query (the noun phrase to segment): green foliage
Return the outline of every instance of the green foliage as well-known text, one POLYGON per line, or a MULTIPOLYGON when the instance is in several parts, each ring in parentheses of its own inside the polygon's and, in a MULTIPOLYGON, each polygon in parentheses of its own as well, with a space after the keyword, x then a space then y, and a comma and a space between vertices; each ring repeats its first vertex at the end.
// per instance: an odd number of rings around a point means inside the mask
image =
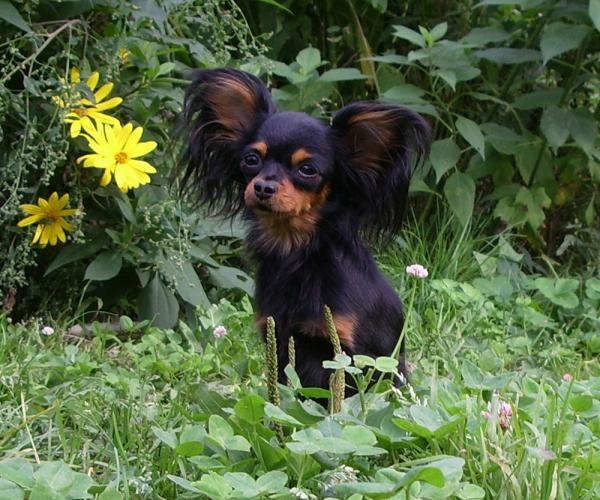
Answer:
POLYGON ((0 108, 2 112, 0 157, 3 167, 0 174, 1 202, 0 223, 9 229, 0 236, 0 298, 6 311, 20 317, 43 310, 45 315, 57 308, 76 314, 103 309, 124 311, 168 328, 176 323, 180 310, 190 313, 197 305, 209 306, 208 293, 217 288, 237 288, 251 293, 252 282, 244 272, 226 264, 228 259, 235 258, 239 244, 231 239, 234 228, 206 218, 175 195, 178 186, 169 189, 168 180, 178 155, 171 136, 181 107, 185 81, 174 76, 202 64, 223 65, 239 58, 249 65, 265 48, 251 35, 237 6, 230 0, 212 0, 207 2, 179 1, 162 6, 147 4, 138 9, 124 4, 79 4, 78 18, 63 22, 62 5, 50 14, 51 2, 19 5, 20 13, 9 2, 2 3, 2 18, 11 24, 1 24, 0 108), (125 98, 121 106, 104 113, 144 128, 144 140, 152 139, 160 145, 148 160, 158 169, 150 184, 122 194, 114 184, 99 187, 98 169, 83 169, 74 160, 87 151, 83 137, 72 140, 63 119, 68 108, 63 107, 79 93, 94 102, 94 96, 86 83, 76 84, 68 77, 73 67, 81 69, 83 82, 95 71, 100 72, 100 86, 109 81, 115 85, 111 95, 125 98), (48 197, 51 192, 68 193, 79 214, 69 221, 76 226, 65 246, 31 247, 32 232, 14 226, 24 216, 19 205, 48 197), (44 283, 43 287, 30 286, 35 282, 44 283))

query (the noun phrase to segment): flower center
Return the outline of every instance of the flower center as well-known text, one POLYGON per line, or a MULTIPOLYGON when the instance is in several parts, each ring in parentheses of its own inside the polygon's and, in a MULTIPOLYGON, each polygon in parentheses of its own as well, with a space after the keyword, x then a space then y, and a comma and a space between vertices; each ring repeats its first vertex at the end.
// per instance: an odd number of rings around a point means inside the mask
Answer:
POLYGON ((120 152, 116 154, 115 157, 116 162, 122 164, 127 162, 128 160, 128 156, 126 152, 120 152))
POLYGON ((83 117, 88 115, 88 110, 85 108, 76 108, 72 111, 80 117, 83 117))

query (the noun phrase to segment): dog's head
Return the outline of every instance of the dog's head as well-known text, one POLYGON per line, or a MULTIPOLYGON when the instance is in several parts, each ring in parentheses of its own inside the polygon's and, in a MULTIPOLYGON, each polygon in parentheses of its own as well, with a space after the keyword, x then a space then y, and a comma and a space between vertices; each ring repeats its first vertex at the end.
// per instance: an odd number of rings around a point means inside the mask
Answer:
POLYGON ((336 114, 330 126, 306 114, 293 112, 276 112, 267 88, 258 78, 240 71, 230 69, 198 70, 186 94, 184 112, 187 146, 184 156, 185 180, 199 195, 200 200, 215 212, 231 216, 247 207, 260 220, 274 226, 307 227, 313 228, 323 208, 328 205, 349 214, 368 232, 387 235, 394 233, 399 227, 406 204, 412 165, 427 150, 429 139, 429 126, 418 114, 405 108, 374 102, 361 102, 346 106, 336 114))

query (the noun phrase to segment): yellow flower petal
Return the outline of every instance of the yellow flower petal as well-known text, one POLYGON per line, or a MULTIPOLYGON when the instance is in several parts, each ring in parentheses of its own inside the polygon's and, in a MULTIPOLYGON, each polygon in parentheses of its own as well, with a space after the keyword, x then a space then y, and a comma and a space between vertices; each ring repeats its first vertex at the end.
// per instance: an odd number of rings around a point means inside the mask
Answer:
POLYGON ((147 162, 139 160, 134 159, 130 159, 127 164, 132 168, 136 169, 136 170, 148 173, 156 173, 156 168, 147 162))
POLYGON ((73 84, 78 84, 80 81, 80 72, 78 68, 74 67, 71 68, 70 77, 70 82, 73 84))
POLYGON ((40 238, 41 235, 43 231, 44 225, 41 224, 37 226, 36 231, 34 235, 34 237, 32 241, 32 245, 36 243, 40 238))
POLYGON ((90 75, 90 76, 86 82, 88 87, 93 91, 96 87, 98 83, 99 79, 99 72, 95 72, 90 75))
POLYGON ((147 154, 154 150, 157 146, 157 143, 154 141, 146 141, 148 142, 139 143, 135 145, 131 146, 131 147, 128 151, 129 157, 134 158, 147 154))
POLYGON ((99 90, 94 93, 96 104, 100 103, 100 102, 110 94, 113 88, 114 84, 112 83, 107 83, 103 85, 102 85, 99 90))
POLYGON ((37 215, 32 215, 23 219, 17 223, 18 228, 19 227, 25 227, 43 220, 47 218, 45 214, 35 214, 37 215))
POLYGON ((25 213, 32 214, 40 214, 45 212, 37 205, 31 204, 30 204, 24 204, 20 205, 20 207, 25 213))
POLYGON ((99 111, 103 111, 114 108, 121 104, 123 101, 123 99, 119 97, 114 97, 104 102, 102 102, 96 105, 96 109, 99 111))
POLYGON ((74 121, 71 123, 70 130, 70 134, 71 138, 75 138, 79 136, 81 131, 81 121, 74 121))
POLYGON ((106 169, 101 179, 100 184, 101 186, 105 186, 109 184, 111 180, 112 176, 111 175, 111 171, 108 169, 106 169))

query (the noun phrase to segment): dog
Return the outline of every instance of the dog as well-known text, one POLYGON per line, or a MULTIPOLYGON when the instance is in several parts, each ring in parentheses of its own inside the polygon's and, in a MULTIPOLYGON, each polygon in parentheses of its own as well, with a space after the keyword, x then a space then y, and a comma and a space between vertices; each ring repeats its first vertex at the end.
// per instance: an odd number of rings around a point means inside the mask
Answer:
MULTIPOLYGON (((242 213, 248 222, 247 247, 257 263, 255 298, 258 328, 265 334, 267 316, 275 319, 280 383, 285 381, 284 369, 288 363, 288 342, 293 336, 295 345, 296 370, 304 387, 328 388, 331 371, 323 368, 323 362, 334 357, 324 318, 324 305, 330 306, 343 351, 349 355, 389 356, 394 351, 403 327, 403 310, 401 301, 378 269, 363 240, 388 240, 399 231, 407 203, 409 183, 414 164, 426 154, 430 140, 429 125, 420 115, 406 108, 377 102, 359 102, 347 105, 336 113, 330 125, 304 113, 277 111, 266 86, 257 77, 235 69, 202 69, 195 72, 185 95, 183 117, 186 144, 182 162, 184 184, 196 192, 200 203, 205 204, 212 213, 227 217, 242 213)), ((399 371, 407 377, 403 341, 400 351, 399 371)))

